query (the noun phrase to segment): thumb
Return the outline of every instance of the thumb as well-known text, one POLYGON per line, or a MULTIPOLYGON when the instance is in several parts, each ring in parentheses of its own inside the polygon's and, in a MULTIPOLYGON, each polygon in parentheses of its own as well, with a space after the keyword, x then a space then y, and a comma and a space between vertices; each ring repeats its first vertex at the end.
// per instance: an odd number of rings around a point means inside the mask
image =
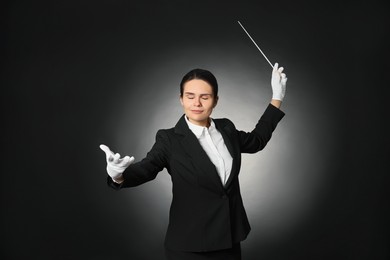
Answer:
POLYGON ((99 146, 101 150, 105 152, 106 156, 106 158, 110 161, 111 161, 113 156, 114 156, 114 154, 109 148, 109 147, 103 144, 102 144, 99 146))
POLYGON ((278 70, 278 63, 275 63, 274 67, 273 65, 273 73, 277 72, 278 70))

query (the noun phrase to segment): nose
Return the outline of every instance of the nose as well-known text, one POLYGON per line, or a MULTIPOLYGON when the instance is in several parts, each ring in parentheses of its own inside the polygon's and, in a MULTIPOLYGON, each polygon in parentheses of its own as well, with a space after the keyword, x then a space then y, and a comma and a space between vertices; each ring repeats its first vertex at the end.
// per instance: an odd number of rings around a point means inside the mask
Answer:
POLYGON ((194 106, 199 107, 201 106, 200 98, 194 98, 194 106))

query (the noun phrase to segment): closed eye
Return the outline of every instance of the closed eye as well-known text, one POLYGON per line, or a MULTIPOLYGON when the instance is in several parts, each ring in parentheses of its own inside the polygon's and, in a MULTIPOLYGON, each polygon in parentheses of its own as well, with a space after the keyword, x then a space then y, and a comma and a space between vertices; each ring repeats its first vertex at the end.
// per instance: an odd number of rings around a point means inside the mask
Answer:
POLYGON ((203 100, 207 100, 212 97, 211 96, 210 94, 202 94, 201 97, 203 100))

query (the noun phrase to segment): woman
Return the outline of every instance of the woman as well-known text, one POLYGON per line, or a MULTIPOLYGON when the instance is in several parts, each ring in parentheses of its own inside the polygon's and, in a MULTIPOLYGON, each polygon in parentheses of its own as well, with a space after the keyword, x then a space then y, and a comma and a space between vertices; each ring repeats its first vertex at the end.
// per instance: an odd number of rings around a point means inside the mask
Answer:
POLYGON ((285 114, 279 109, 285 94, 287 77, 276 63, 273 69, 271 82, 273 93, 272 100, 252 132, 238 131, 229 119, 211 119, 211 114, 218 101, 218 86, 217 81, 213 74, 207 70, 197 69, 191 71, 184 76, 180 85, 180 101, 185 112, 174 128, 157 131, 156 142, 145 158, 139 162, 133 164, 134 158, 127 156, 121 158, 119 154, 115 154, 105 145, 99 146, 106 154, 108 178, 108 185, 117 190, 128 187, 133 187, 154 179, 159 172, 165 168, 171 176, 173 187, 173 197, 170 211, 168 228, 165 240, 166 256, 167 260, 178 259, 183 260, 218 259, 225 260, 241 259, 241 253, 240 242, 245 239, 250 231, 250 227, 242 201, 238 177, 241 164, 241 153, 254 153, 262 150, 270 139, 275 128, 285 114))

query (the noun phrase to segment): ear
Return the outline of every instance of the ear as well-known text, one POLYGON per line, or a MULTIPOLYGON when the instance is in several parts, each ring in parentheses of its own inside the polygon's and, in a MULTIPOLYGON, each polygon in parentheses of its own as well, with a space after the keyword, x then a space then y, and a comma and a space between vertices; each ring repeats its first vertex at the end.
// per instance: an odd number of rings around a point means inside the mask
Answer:
POLYGON ((183 97, 180 95, 179 97, 181 105, 184 106, 183 101, 183 97))
POLYGON ((215 108, 218 102, 219 98, 217 95, 216 98, 215 97, 213 108, 215 108))

